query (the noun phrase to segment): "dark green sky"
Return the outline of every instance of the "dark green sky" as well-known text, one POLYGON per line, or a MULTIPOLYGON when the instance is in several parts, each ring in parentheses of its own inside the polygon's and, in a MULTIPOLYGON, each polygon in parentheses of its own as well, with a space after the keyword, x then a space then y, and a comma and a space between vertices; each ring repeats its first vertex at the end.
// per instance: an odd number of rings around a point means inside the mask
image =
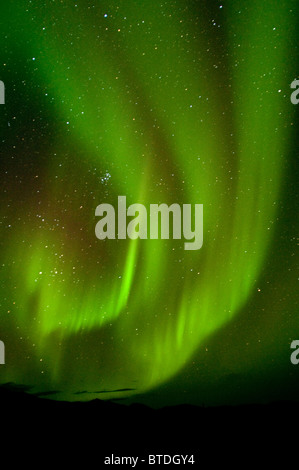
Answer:
POLYGON ((1 229, 0 338, 6 346, 6 364, 0 367, 0 383, 12 382, 33 387, 33 391, 59 391, 58 399, 122 398, 156 405, 187 402, 211 404, 249 402, 297 398, 299 369, 290 362, 290 343, 299 336, 297 287, 298 109, 290 102, 290 84, 297 77, 298 51, 295 32, 298 25, 298 5, 294 0, 278 2, 254 1, 79 2, 76 1, 11 2, 1 7, 1 78, 6 88, 6 104, 1 106, 1 196, 0 217, 1 229), (182 240, 97 240, 95 209, 101 203, 116 205, 118 195, 125 195, 129 204, 204 204, 204 244, 199 251, 184 251, 182 240))

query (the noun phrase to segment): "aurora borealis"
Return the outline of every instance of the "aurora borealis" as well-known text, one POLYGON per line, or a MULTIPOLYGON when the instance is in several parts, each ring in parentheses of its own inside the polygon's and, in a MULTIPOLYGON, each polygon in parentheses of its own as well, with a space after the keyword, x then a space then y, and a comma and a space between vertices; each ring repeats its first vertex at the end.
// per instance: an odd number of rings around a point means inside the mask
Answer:
MULTIPOLYGON (((296 1, 130 1, 125 2, 52 0, 26 1, 1 5, 1 79, 5 84, 5 105, 1 105, 1 287, 0 338, 6 345, 6 364, 0 368, 0 383, 11 382, 31 386, 35 392, 57 391, 57 399, 128 398, 135 401, 170 383, 169 401, 184 402, 186 389, 191 401, 201 403, 212 393, 215 402, 220 377, 240 376, 245 389, 250 389, 253 375, 263 374, 266 382, 275 379, 296 381, 299 371, 289 362, 291 340, 299 339, 294 247, 298 225, 295 214, 296 190, 293 167, 297 152, 298 109, 290 102, 291 83, 297 76, 298 53, 295 30, 298 25, 298 5, 296 1), (116 206, 119 195, 125 195, 129 204, 204 204, 204 245, 199 251, 185 251, 181 240, 97 240, 95 209, 102 202, 116 206), (225 346, 219 346, 221 360, 213 348, 213 340, 223 334, 225 346)), ((238 398, 234 389, 232 401, 238 398)))

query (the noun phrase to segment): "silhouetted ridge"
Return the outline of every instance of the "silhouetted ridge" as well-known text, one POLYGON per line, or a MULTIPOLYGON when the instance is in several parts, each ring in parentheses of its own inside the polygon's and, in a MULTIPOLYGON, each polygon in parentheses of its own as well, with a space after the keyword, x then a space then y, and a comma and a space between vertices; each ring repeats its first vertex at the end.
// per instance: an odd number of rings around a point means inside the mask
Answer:
POLYGON ((189 453, 196 454, 201 463, 217 464, 225 462, 230 463, 241 453, 247 462, 259 455, 259 462, 263 461, 268 464, 297 449, 297 434, 296 430, 299 414, 299 403, 281 402, 259 405, 228 406, 212 407, 198 407, 190 405, 181 405, 173 407, 165 407, 157 410, 138 404, 128 406, 118 403, 96 399, 88 402, 62 402, 36 396, 29 393, 30 388, 7 384, 0 387, 0 412, 2 431, 2 449, 8 450, 12 446, 17 446, 18 452, 13 453, 14 457, 19 463, 23 463, 22 456, 31 448, 51 448, 52 452, 68 450, 67 462, 84 463, 84 459, 93 457, 98 464, 99 469, 103 463, 103 456, 111 454, 128 455, 189 453))

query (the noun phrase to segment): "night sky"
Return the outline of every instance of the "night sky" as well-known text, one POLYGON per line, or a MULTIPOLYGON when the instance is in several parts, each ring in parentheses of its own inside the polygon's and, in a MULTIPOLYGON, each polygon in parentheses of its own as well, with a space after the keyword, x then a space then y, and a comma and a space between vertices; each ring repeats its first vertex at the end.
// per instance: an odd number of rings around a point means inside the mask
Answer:
POLYGON ((292 340, 299 339, 297 247, 298 219, 298 108, 291 103, 291 82, 299 76, 297 40, 299 9, 297 0, 267 1, 106 1, 25 1, 2 2, 0 9, 1 40, 0 79, 5 83, 5 104, 0 106, 1 132, 0 171, 1 175, 0 236, 1 249, 0 316, 0 339, 5 343, 6 364, 0 366, 0 382, 32 387, 32 392, 56 392, 51 398, 73 400, 124 398, 132 402, 140 401, 155 406, 178 403, 211 404, 262 402, 277 399, 297 399, 299 388, 299 367, 290 362, 292 340), (95 208, 104 202, 116 206, 118 196, 125 195, 129 204, 204 204, 204 246, 198 251, 185 251, 183 240, 98 240, 95 235, 95 208))

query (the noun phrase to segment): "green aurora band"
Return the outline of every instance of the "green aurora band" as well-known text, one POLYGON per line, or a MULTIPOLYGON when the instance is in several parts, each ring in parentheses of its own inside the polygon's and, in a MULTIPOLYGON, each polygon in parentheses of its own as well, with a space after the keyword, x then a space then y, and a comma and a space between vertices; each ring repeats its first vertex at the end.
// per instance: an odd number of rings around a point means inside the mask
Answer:
POLYGON ((209 8, 207 2, 159 2, 141 1, 88 3, 65 1, 60 4, 48 1, 28 10, 17 5, 12 23, 8 6, 6 13, 11 28, 22 27, 22 43, 14 48, 29 61, 36 93, 31 106, 38 107, 39 100, 51 115, 49 131, 35 157, 35 170, 26 169, 26 159, 40 144, 32 144, 21 159, 27 184, 19 187, 12 177, 7 183, 1 215, 12 226, 2 231, 2 295, 1 334, 11 361, 1 372, 0 381, 32 385, 35 391, 61 390, 55 398, 86 399, 86 395, 73 395, 82 390, 89 391, 88 398, 94 398, 96 391, 128 389, 124 392, 105 393, 104 399, 130 396, 148 391, 174 377, 192 357, 202 342, 233 319, 248 301, 259 279, 274 229, 283 173, 283 163, 289 151, 290 131, 283 125, 290 110, 288 87, 295 74, 288 49, 295 28, 294 19, 295 2, 226 2, 221 10, 217 2, 209 8), (202 203, 204 208, 204 244, 200 251, 183 251, 183 240, 97 240, 95 236, 95 206, 105 202, 116 205, 118 195, 127 195, 127 205, 137 202, 147 205, 155 203, 202 203), (9 351, 11 341, 15 344, 14 352, 9 351), (210 9, 217 15, 213 23, 210 9), (246 14, 239 13, 246 5, 246 14), (13 208, 7 203, 13 199, 13 208))

